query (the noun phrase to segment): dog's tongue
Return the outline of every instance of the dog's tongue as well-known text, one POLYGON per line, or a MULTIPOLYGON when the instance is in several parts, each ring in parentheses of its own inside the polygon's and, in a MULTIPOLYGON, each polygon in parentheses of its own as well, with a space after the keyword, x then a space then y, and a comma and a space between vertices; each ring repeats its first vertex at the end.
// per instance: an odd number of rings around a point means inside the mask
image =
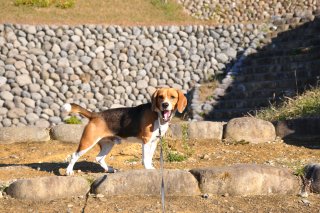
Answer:
POLYGON ((166 110, 163 112, 163 114, 164 120, 168 120, 170 116, 170 111, 166 110))

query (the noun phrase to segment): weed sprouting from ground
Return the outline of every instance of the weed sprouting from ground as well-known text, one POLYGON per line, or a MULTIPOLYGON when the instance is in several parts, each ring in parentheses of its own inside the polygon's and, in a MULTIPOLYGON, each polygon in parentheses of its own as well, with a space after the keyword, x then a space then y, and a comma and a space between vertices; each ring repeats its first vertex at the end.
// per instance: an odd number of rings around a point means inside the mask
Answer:
POLYGON ((169 162, 181 162, 187 159, 187 158, 184 154, 180 153, 177 151, 172 150, 169 146, 166 140, 164 139, 162 139, 163 151, 165 160, 169 162))
POLYGON ((82 124, 82 121, 78 118, 76 116, 72 116, 64 121, 66 122, 64 123, 71 124, 82 124))

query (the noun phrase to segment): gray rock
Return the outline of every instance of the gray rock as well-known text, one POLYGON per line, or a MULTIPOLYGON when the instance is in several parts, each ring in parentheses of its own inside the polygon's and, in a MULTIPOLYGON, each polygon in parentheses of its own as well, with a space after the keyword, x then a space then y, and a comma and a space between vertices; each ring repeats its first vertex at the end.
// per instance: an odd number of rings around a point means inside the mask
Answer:
POLYGON ((34 127, 30 127, 26 126, 27 127, 14 127, 0 128, 0 143, 2 144, 6 144, 24 142, 40 142, 49 141, 50 139, 49 131, 43 128, 34 127))
POLYGON ((58 61, 58 65, 57 63, 58 67, 60 67, 65 68, 70 66, 69 61, 67 58, 60 58, 58 61))
POLYGON ((14 106, 8 111, 7 116, 7 117, 13 119, 21 117, 24 117, 26 114, 24 110, 25 109, 18 108, 14 108, 14 106))
MULTIPOLYGON (((161 181, 160 172, 156 170, 131 170, 131 171, 115 173, 106 175, 96 180, 93 184, 92 188, 94 193, 98 194, 102 194, 106 196, 133 196, 137 195, 142 196, 159 196, 160 192, 160 183, 161 181)), ((164 181, 165 191, 167 196, 192 196, 200 194, 197 181, 189 172, 180 170, 164 170, 164 181)))
POLYGON ((205 139, 222 140, 223 131, 223 127, 224 123, 222 122, 198 121, 200 122, 190 122, 188 126, 188 137, 191 139, 205 139))
POLYGON ((82 56, 80 59, 81 62, 86 65, 90 63, 91 61, 91 57, 87 56, 82 56))
POLYGON ((190 171, 198 180, 200 189, 202 193, 209 193, 219 195, 229 194, 231 196, 245 196, 260 195, 283 194, 290 194, 294 195, 298 193, 299 189, 299 180, 292 172, 285 168, 280 168, 263 165, 251 164, 238 164, 228 167, 219 167, 203 169, 193 169, 190 171))
POLYGON ((30 179, 25 179, 16 181, 11 184, 6 191, 7 194, 14 198, 38 201, 50 200, 71 198, 72 197, 85 196, 90 189, 90 185, 88 181, 84 178, 80 177, 71 177, 54 176, 50 177, 41 177, 30 179))
POLYGON ((37 114, 33 113, 29 113, 26 115, 26 119, 30 125, 31 124, 32 124, 38 120, 39 120, 39 116, 37 114))
POLYGON ((142 39, 140 42, 142 46, 148 47, 152 46, 153 42, 149 39, 142 39))
POLYGON ((116 47, 115 46, 114 42, 107 42, 105 45, 105 49, 108 50, 112 50, 116 47))
POLYGON ((17 70, 23 69, 24 68, 25 70, 26 66, 25 62, 21 61, 16 61, 14 65, 17 70))
POLYGON ((0 87, 6 84, 7 80, 7 78, 2 76, 0 76, 0 87))
POLYGON ((33 108, 35 108, 35 101, 29 98, 22 98, 22 103, 23 103, 27 106, 33 108))
POLYGON ((216 58, 218 61, 219 62, 226 63, 228 60, 228 56, 224 53, 220 53, 218 54, 217 54, 216 58))
POLYGON ((115 91, 118 95, 119 94, 125 93, 125 88, 121 86, 117 86, 115 89, 115 91))
POLYGON ((120 53, 119 58, 120 61, 127 61, 128 59, 127 55, 123 53, 120 53))
POLYGON ((237 55, 237 51, 236 50, 232 48, 228 48, 225 52, 226 55, 234 59, 234 57, 235 59, 237 55))
POLYGON ((61 51, 60 45, 59 47, 57 44, 53 44, 52 49, 51 47, 51 51, 55 54, 59 54, 61 51))
POLYGON ((45 53, 42 49, 36 48, 32 48, 34 49, 30 49, 28 52, 29 54, 38 55, 36 56, 41 55, 45 55, 45 53))
POLYGON ((2 100, 9 101, 13 101, 14 96, 13 96, 11 92, 7 91, 4 91, 0 93, 0 96, 2 100))
POLYGON ((261 143, 275 140, 276 136, 275 128, 272 123, 262 120, 251 117, 243 117, 241 118, 236 118, 232 119, 228 122, 226 126, 224 138, 228 141, 244 141, 242 140, 252 143, 261 143))
POLYGON ((148 87, 148 82, 144 80, 139 80, 137 83, 137 89, 144 89, 148 87))
POLYGON ((36 26, 30 25, 26 25, 25 28, 26 32, 30 34, 36 34, 37 33, 36 26))
POLYGON ((50 133, 51 137, 53 140, 57 140, 62 142, 75 143, 79 143, 85 126, 84 125, 68 124, 61 124, 56 126, 55 126, 52 128, 50 133))
POLYGON ((94 70, 102 70, 106 68, 107 68, 107 66, 103 60, 99 59, 92 59, 91 64, 90 62, 90 67, 94 70))
POLYGON ((27 74, 24 74, 20 75, 16 77, 16 81, 18 84, 18 85, 22 87, 22 86, 31 84, 32 82, 30 76, 27 74))
POLYGON ((61 123, 61 118, 57 116, 52 116, 54 117, 50 117, 49 120, 51 122, 55 124, 57 124, 61 123))
POLYGON ((40 119, 35 122, 35 126, 41 128, 49 128, 50 127, 50 123, 46 120, 44 119, 40 119))

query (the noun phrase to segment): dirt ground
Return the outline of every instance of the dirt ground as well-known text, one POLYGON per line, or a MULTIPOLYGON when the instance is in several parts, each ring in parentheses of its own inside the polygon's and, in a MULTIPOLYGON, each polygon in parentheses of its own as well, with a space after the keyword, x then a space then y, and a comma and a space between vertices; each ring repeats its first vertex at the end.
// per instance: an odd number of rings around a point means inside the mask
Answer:
MULTIPOLYGON (((297 145, 291 145, 280 141, 262 144, 225 144, 220 141, 200 140, 184 141, 173 141, 167 140, 166 142, 172 150, 176 150, 182 153, 189 153, 189 158, 182 162, 165 162, 165 168, 189 170, 195 168, 225 166, 240 163, 253 163, 273 165, 289 168, 294 172, 309 163, 318 162, 320 155, 319 142, 308 143, 297 145)), ((55 175, 63 175, 67 166, 66 159, 77 148, 77 144, 62 143, 57 141, 51 141, 40 143, 24 143, 0 145, 0 184, 3 188, 16 179, 55 175)), ((302 198, 296 195, 286 196, 282 195, 268 196, 257 196, 237 197, 210 195, 207 199, 201 196, 189 197, 166 197, 166 212, 320 212, 320 195, 309 193, 309 197, 302 198)), ((161 212, 160 197, 96 197, 90 194, 86 197, 81 197, 43 202, 37 202, 13 199, 5 195, 0 200, 0 212, 161 212)), ((106 161, 109 165, 121 171, 137 169, 142 169, 141 160, 141 145, 126 143, 115 146, 111 153, 107 156, 106 161)), ((95 148, 82 157, 75 167, 77 176, 92 176, 97 177, 104 174, 99 165, 94 162, 95 157, 99 150, 95 148)), ((159 169, 159 155, 158 149, 154 159, 155 167, 159 169)))

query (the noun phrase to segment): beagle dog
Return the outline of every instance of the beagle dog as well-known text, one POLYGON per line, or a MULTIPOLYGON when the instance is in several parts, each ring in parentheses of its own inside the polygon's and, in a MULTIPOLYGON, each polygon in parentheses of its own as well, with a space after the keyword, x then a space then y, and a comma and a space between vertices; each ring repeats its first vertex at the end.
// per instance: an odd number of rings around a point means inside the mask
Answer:
POLYGON ((111 150, 114 144, 119 144, 124 139, 135 137, 142 143, 142 163, 146 169, 154 169, 152 162, 152 160, 157 144, 159 136, 159 127, 161 131, 161 136, 163 136, 167 130, 170 122, 176 111, 182 113, 187 105, 187 99, 181 91, 171 88, 159 88, 153 93, 151 103, 143 104, 135 107, 115 108, 95 113, 87 110, 76 104, 66 104, 62 106, 62 110, 69 113, 78 113, 90 119, 83 132, 77 151, 71 155, 71 159, 66 172, 67 175, 72 175, 74 165, 78 159, 95 145, 98 144, 100 148, 100 151, 96 157, 96 161, 101 165, 106 172, 114 172, 112 168, 109 168, 105 161, 105 157, 111 150))

